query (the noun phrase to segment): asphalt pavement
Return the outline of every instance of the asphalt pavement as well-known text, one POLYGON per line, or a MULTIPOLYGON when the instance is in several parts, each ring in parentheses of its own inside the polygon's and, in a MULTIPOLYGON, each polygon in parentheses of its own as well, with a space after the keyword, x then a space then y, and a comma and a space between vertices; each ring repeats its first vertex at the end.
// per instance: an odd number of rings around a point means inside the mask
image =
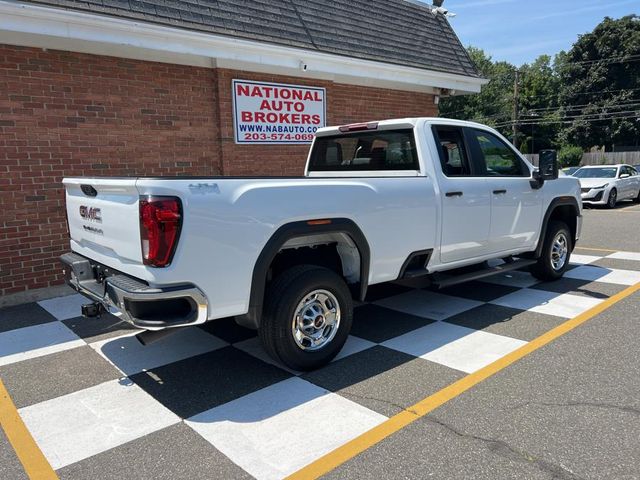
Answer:
MULTIPOLYGON (((452 478, 495 479, 499 478, 528 479, 640 479, 640 358, 638 346, 640 335, 640 293, 636 293, 570 332, 505 369, 342 465, 324 477, 334 479, 390 478, 397 479, 452 478)), ((640 205, 624 204, 613 210, 585 209, 583 234, 579 244, 595 250, 576 249, 576 253, 588 255, 609 250, 640 251, 640 205)))
POLYGON ((603 249, 640 252, 640 204, 626 202, 622 202, 613 210, 600 207, 594 208, 587 208, 583 211, 584 215, 584 220, 582 236, 578 244, 581 247, 595 247, 603 249))

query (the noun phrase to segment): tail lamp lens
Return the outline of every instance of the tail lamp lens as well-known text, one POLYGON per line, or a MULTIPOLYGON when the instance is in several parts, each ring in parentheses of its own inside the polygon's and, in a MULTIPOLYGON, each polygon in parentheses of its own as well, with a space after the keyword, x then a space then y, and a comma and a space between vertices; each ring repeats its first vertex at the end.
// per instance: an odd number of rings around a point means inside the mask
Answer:
POLYGON ((144 264, 155 267, 165 267, 170 264, 180 233, 182 221, 182 206, 178 197, 166 197, 152 196, 150 197, 141 197, 139 201, 141 242, 144 264))

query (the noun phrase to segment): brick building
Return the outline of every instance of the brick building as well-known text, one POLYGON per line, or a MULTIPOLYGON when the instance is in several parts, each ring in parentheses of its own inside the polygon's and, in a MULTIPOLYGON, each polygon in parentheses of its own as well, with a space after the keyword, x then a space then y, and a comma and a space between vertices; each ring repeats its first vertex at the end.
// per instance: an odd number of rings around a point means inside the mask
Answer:
MULTIPOLYGON (((438 96, 478 92, 483 82, 446 19, 426 5, 405 0, 358 0, 347 2, 321 0, 43 0, 24 2, 0 0, 0 293, 5 299, 28 290, 62 283, 57 257, 68 248, 62 176, 187 175, 301 175, 310 134, 245 134, 258 139, 257 144, 243 144, 239 128, 251 128, 233 121, 239 117, 238 105, 251 99, 239 98, 231 82, 238 79, 271 88, 320 91, 315 107, 319 116, 277 117, 286 124, 293 118, 318 126, 396 117, 436 115, 438 96)), ((299 132, 309 132, 309 125, 301 125, 299 132)))

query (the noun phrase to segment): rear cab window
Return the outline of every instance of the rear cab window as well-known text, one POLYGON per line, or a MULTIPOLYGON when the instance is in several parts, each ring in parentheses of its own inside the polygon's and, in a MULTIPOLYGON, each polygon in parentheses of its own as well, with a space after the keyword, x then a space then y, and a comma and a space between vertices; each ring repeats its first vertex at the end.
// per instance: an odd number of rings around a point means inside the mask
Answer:
POLYGON ((367 131, 355 132, 329 136, 321 136, 316 138, 310 158, 308 172, 347 172, 370 171, 416 171, 420 169, 413 128, 404 128, 402 129, 367 131))
POLYGON ((448 177, 472 176, 471 164, 466 146, 462 128, 456 127, 436 125, 433 129, 434 134, 441 164, 442 172, 448 177))

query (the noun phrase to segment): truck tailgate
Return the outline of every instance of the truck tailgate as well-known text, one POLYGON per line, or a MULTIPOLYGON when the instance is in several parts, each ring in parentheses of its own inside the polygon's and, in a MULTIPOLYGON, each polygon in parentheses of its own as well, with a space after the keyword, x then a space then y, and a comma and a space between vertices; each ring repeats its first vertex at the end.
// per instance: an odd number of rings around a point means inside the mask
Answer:
POLYGON ((113 258, 117 264, 126 263, 142 264, 139 217, 139 196, 136 186, 137 178, 114 178, 110 179, 86 178, 68 178, 63 181, 66 191, 66 207, 71 240, 78 253, 86 255, 96 253, 103 257, 113 258))

